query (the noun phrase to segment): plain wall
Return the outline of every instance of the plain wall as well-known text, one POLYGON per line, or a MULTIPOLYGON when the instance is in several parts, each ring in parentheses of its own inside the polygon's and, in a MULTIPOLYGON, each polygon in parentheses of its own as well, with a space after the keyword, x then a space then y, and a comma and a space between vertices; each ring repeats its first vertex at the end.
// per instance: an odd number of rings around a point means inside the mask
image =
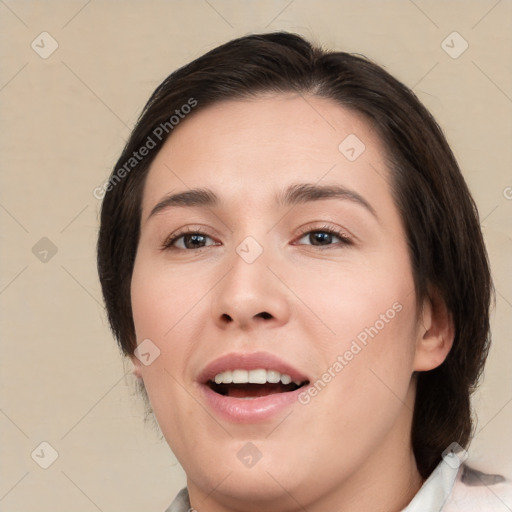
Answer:
MULTIPOLYGON (((186 481, 184 474, 164 440, 150 424, 144 425, 142 401, 135 395, 130 363, 124 362, 108 329, 94 260, 100 202, 92 194, 107 178, 142 107, 155 87, 173 70, 224 41, 252 32, 284 30, 300 33, 329 48, 361 53, 382 65, 416 92, 444 129, 479 208, 497 291, 497 304, 492 316, 493 343, 483 384, 474 401, 478 415, 477 434, 468 454, 474 466, 512 475, 512 380, 511 376, 512 288, 512 1, 375 1, 238 1, 234 0, 146 1, 10 1, 0 2, 0 142, 1 146, 0 177, 1 274, 0 279, 1 348, 0 363, 0 509, 4 511, 163 511, 186 481), (470 46, 457 58, 451 58, 441 44, 455 30, 470 46), (51 455, 45 440, 58 452, 58 459, 46 470, 35 462, 51 455), (52 45, 44 30, 58 43, 58 49, 45 60, 40 55, 52 45)), ((457 36, 451 36, 452 54, 465 43, 457 36)))

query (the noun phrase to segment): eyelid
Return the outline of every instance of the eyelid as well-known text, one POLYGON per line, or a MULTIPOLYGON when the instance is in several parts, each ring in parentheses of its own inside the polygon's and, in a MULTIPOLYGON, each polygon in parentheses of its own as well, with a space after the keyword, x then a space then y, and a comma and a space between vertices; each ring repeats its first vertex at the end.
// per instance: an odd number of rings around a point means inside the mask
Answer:
MULTIPOLYGON (((191 225, 179 229, 173 232, 165 238, 159 249, 163 251, 171 249, 190 251, 190 250, 178 248, 173 247, 172 243, 173 244, 180 238, 185 235, 190 234, 197 234, 205 236, 215 241, 216 243, 212 245, 219 245, 214 236, 208 232, 208 229, 203 226, 195 225, 191 225)), ((194 250, 197 251, 205 248, 199 248, 194 250)))
POLYGON ((298 240, 307 234, 317 232, 326 232, 336 236, 340 238, 344 244, 348 245, 352 245, 354 242, 354 237, 345 230, 335 225, 329 223, 325 223, 321 226, 311 226, 311 223, 298 229, 299 232, 298 237, 295 239, 298 240))

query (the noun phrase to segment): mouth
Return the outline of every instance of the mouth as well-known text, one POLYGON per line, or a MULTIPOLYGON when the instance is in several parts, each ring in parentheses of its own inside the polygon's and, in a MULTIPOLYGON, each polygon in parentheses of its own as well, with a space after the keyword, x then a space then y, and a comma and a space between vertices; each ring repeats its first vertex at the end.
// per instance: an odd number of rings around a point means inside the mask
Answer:
POLYGON ((309 384, 311 379, 296 368, 270 353, 258 352, 260 353, 232 353, 221 357, 208 364, 198 376, 197 380, 203 391, 202 395, 207 404, 214 413, 231 422, 242 423, 252 423, 269 420, 283 412, 287 408, 296 403, 299 390, 309 384))
POLYGON ((220 395, 233 398, 246 399, 253 399, 281 393, 285 393, 292 392, 308 384, 309 380, 292 380, 290 375, 271 369, 257 368, 259 369, 247 370, 241 369, 229 370, 216 374, 214 378, 207 381, 206 385, 213 391, 220 395))

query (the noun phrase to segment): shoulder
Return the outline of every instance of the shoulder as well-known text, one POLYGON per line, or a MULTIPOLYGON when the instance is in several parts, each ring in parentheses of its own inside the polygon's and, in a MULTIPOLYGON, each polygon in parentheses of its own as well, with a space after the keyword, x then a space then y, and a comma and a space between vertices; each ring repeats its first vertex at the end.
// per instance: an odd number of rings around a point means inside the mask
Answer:
POLYGON ((451 492, 442 512, 469 512, 474 511, 497 512, 510 512, 512 509, 512 482, 502 475, 485 473, 466 465, 462 465, 458 474, 451 492))

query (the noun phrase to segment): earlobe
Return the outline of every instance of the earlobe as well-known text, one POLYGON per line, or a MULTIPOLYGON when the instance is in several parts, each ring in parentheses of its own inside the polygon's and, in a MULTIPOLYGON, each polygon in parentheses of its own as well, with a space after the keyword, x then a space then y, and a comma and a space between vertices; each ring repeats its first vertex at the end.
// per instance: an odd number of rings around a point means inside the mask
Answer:
POLYGON ((429 291, 428 296, 424 298, 422 314, 419 320, 419 325, 414 364, 414 371, 426 371, 434 369, 443 363, 452 347, 455 335, 455 330, 452 316, 445 303, 441 295, 436 291, 429 291))
POLYGON ((129 356, 134 366, 132 373, 139 379, 142 379, 141 364, 140 360, 134 355, 133 354, 129 356))

